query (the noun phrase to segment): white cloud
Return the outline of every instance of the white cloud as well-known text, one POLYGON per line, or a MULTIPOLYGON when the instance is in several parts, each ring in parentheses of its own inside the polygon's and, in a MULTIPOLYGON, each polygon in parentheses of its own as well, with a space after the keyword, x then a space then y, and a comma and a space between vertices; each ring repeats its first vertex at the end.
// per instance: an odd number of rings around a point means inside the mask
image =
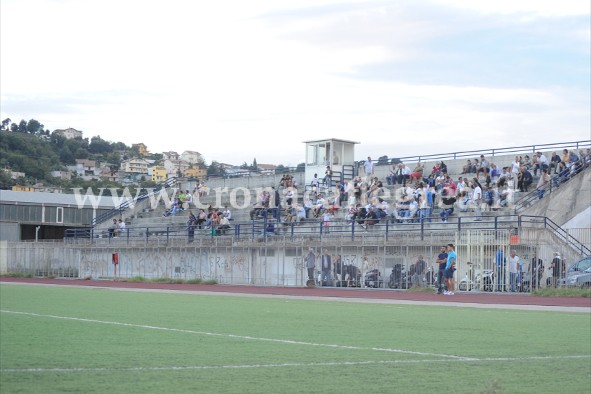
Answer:
MULTIPOLYGON (((441 1, 407 2, 358 1, 254 2, 128 1, 101 1, 3 0, 0 15, 0 77, 2 117, 37 119, 51 129, 73 127, 103 138, 131 143, 145 142, 152 151, 192 149, 202 152, 207 159, 240 164, 251 161, 296 164, 304 158, 303 140, 330 137, 361 141, 359 154, 400 156, 430 147, 444 151, 486 148, 482 144, 508 145, 588 138, 590 121, 588 77, 563 85, 559 74, 546 81, 547 73, 527 75, 522 70, 545 70, 549 58, 526 57, 527 66, 502 83, 504 71, 523 65, 507 64, 510 60, 491 57, 492 49, 468 47, 482 26, 499 41, 494 44, 510 46, 508 26, 524 18, 553 17, 552 22, 525 38, 550 50, 564 50, 562 37, 569 35, 589 44, 589 28, 564 22, 561 18, 590 15, 578 2, 539 2, 441 1), (494 80, 470 63, 476 57, 501 74, 494 80), (413 79, 406 77, 417 68, 424 73, 413 79), (571 134, 558 134, 567 128, 571 134), (378 74, 385 69, 387 78, 378 74)), ((570 77, 570 70, 579 69, 577 77, 589 74, 589 62, 563 60, 557 56, 557 70, 570 77)))

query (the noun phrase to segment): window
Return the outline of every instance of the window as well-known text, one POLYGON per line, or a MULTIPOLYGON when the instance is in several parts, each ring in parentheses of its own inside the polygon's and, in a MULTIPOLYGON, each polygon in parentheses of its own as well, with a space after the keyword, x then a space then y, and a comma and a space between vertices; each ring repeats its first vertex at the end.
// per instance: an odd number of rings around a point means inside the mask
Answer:
POLYGON ((56 223, 63 223, 63 207, 57 207, 56 210, 56 223))
POLYGON ((310 165, 316 165, 316 160, 317 152, 316 154, 317 149, 317 145, 308 145, 307 150, 307 164, 310 165))

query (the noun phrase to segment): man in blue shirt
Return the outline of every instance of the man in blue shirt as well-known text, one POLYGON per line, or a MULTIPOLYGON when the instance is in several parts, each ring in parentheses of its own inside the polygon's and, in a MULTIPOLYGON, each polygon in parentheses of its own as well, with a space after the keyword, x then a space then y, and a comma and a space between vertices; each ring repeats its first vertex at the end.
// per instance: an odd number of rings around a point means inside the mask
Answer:
POLYGON ((455 268, 457 257, 453 244, 447 244, 447 260, 446 264, 445 275, 447 287, 447 291, 444 292, 444 295, 454 295, 453 291, 455 286, 453 276, 453 274, 456 268, 455 268))
POLYGON ((496 264, 496 271, 495 275, 496 285, 496 291, 506 291, 506 281, 505 277, 506 273, 506 257, 502 248, 503 247, 499 247, 496 253, 496 258, 495 256, 496 264))

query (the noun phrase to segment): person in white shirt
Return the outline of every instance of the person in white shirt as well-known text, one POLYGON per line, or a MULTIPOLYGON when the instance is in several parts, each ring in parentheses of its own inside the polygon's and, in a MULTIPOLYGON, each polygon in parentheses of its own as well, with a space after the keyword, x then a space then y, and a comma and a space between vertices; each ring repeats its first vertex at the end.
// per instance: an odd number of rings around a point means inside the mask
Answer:
POLYGON ((366 162, 364 164, 364 169, 366 177, 373 175, 374 169, 373 163, 371 159, 371 157, 368 157, 366 162))
POLYGON ((118 224, 119 231, 119 235, 121 236, 125 235, 126 223, 121 219, 119 219, 118 224))
POLYGON ((306 212, 305 208, 301 205, 300 204, 296 204, 296 221, 299 221, 297 222, 304 220, 306 217, 306 212))
POLYGON ((463 177, 459 177, 456 186, 457 186, 457 190, 458 194, 459 194, 466 189, 467 186, 465 182, 463 177))
POLYGON ((228 207, 229 206, 225 206, 225 208, 223 212, 222 212, 224 216, 228 221, 232 220, 232 217, 231 212, 228 207))
POLYGON ((218 234, 219 235, 225 234, 226 230, 230 228, 230 223, 228 219, 228 218, 225 217, 224 214, 220 214, 222 215, 219 215, 218 234))
POLYGON ((537 152, 536 154, 537 158, 536 162, 534 166, 534 176, 537 176, 537 171, 540 170, 547 169, 549 168, 549 164, 547 158, 541 152, 537 152))
POLYGON ((517 256, 515 250, 511 250, 509 259, 508 260, 509 265, 510 283, 510 292, 516 292, 517 288, 519 282, 521 270, 521 260, 519 256, 517 256))
POLYGON ((472 187, 473 191, 472 200, 475 205, 475 221, 481 221, 482 219, 481 205, 482 199, 482 189, 480 184, 476 178, 474 178, 472 182, 472 187))

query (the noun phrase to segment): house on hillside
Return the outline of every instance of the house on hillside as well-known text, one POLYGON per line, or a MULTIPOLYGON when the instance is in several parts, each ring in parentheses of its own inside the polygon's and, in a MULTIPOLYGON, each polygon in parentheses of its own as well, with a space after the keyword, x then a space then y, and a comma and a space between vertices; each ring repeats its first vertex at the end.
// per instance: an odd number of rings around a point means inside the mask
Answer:
POLYGON ((70 180, 71 178, 72 173, 69 171, 59 171, 55 170, 57 171, 51 171, 50 175, 55 178, 59 178, 63 180, 70 180))
POLYGON ((139 154, 143 157, 143 156, 147 156, 149 153, 146 145, 142 143, 137 143, 139 144, 132 144, 132 149, 133 149, 137 150, 139 154))
POLYGON ((268 164, 258 164, 257 166, 259 169, 261 174, 266 175, 273 175, 277 166, 276 165, 268 164))
POLYGON ((151 177, 152 181, 157 183, 164 182, 167 180, 167 175, 166 168, 163 166, 152 166, 151 169, 152 172, 151 177))
POLYGON ((167 152, 162 152, 162 159, 165 160, 179 160, 179 158, 180 158, 178 153, 173 151, 169 151, 167 152))
POLYGON ((81 138, 83 138, 83 132, 75 129, 73 128, 69 128, 65 129, 55 129, 53 133, 64 137, 68 139, 81 138))
POLYGON ((193 151, 185 151, 180 155, 180 159, 189 163, 190 164, 195 164, 199 163, 204 161, 203 160, 202 156, 199 152, 193 151))
POLYGON ((183 176, 189 178, 196 178, 201 179, 205 177, 207 172, 205 168, 202 168, 196 165, 189 167, 183 172, 183 176))
POLYGON ((82 159, 76 159, 76 165, 78 166, 82 166, 82 175, 85 176, 91 176, 98 175, 96 165, 96 161, 92 160, 82 159))
POLYGON ((129 175, 142 174, 148 174, 148 167, 150 163, 147 160, 139 158, 133 158, 127 160, 121 161, 120 168, 121 171, 129 175))
POLYGON ((174 160, 170 159, 164 159, 163 162, 163 166, 165 167, 168 178, 181 176, 188 169, 190 165, 188 162, 178 159, 174 160))

